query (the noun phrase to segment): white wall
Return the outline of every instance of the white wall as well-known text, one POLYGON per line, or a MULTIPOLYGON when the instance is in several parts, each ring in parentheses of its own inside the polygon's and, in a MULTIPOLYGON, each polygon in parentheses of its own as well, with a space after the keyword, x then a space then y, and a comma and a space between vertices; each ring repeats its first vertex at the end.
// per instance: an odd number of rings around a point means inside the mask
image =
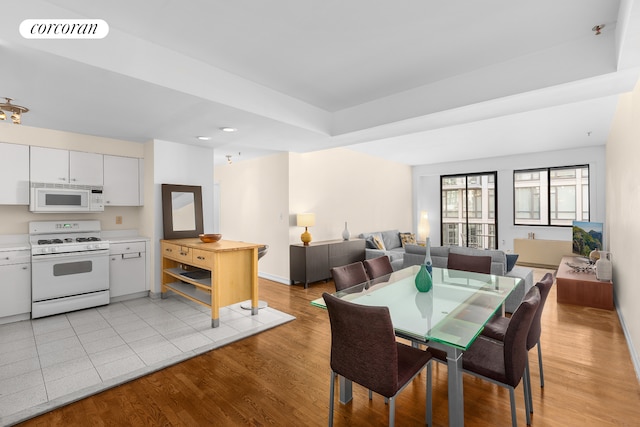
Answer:
POLYGON ((152 259, 154 271, 152 278, 151 292, 158 293, 161 288, 159 270, 162 264, 160 258, 159 241, 163 238, 162 203, 161 184, 198 185, 202 187, 203 216, 204 232, 213 232, 214 218, 213 200, 214 192, 213 177, 214 173, 213 162, 213 149, 158 140, 154 140, 146 149, 153 151, 153 194, 145 197, 146 207, 153 207, 153 211, 145 210, 145 220, 153 222, 152 251, 152 259))
MULTIPOLYGON (((144 158, 144 145, 139 143, 53 130, 36 128, 23 125, 14 125, 10 123, 0 123, 0 142, 4 142, 24 145, 45 147, 96 153, 140 158, 144 158)), ((141 207, 120 207, 106 206, 104 212, 99 213, 73 214, 53 214, 31 213, 26 205, 18 205, 14 206, 0 205, 0 234, 27 234, 29 221, 56 220, 62 219, 69 220, 78 219, 99 220, 103 230, 122 230, 139 229, 141 221, 141 207), (120 216, 124 219, 122 224, 116 224, 115 216, 120 216)))
POLYGON ((410 230, 412 221, 411 196, 411 170, 409 166, 399 164, 346 149, 333 149, 304 154, 286 153, 216 167, 215 180, 220 185, 221 201, 221 233, 226 237, 270 245, 268 255, 259 262, 260 276, 284 283, 289 283, 289 245, 299 243, 303 229, 296 226, 295 214, 303 212, 312 212, 316 214, 316 226, 309 228, 314 241, 340 239, 346 220, 353 238, 362 232, 389 229, 410 230))
POLYGON ((259 261, 259 276, 282 282, 288 283, 288 264, 282 260, 288 260, 289 198, 288 186, 289 168, 289 154, 283 153, 234 163, 230 165, 219 165, 215 167, 215 181, 220 193, 220 232, 224 239, 236 240, 269 245, 268 254, 259 261))
POLYGON ((605 234, 606 244, 612 253, 613 267, 614 296, 619 315, 631 352, 637 375, 640 379, 640 311, 638 307, 640 300, 640 282, 636 266, 640 257, 640 250, 637 245, 640 240, 640 222, 637 217, 640 210, 640 177, 638 163, 640 156, 640 81, 632 93, 622 95, 614 119, 612 129, 607 142, 607 191, 606 202, 608 222, 606 223, 605 234))
MULTIPOLYGON (((500 249, 507 251, 513 250, 513 239, 518 238, 527 238, 529 232, 535 233, 535 239, 564 240, 571 240, 571 227, 525 226, 515 226, 513 218, 513 170, 520 169, 589 164, 590 170, 591 221, 605 222, 605 147, 603 145, 579 149, 527 154, 523 156, 510 156, 486 158, 477 160, 418 166, 413 168, 415 219, 421 210, 428 210, 431 229, 431 240, 434 245, 439 245, 441 241, 440 218, 441 203, 440 198, 440 175, 498 171, 498 188, 497 192, 498 208, 498 245, 500 249)), ((414 232, 418 225, 414 224, 414 232)))
POLYGON ((316 214, 316 225, 309 230, 315 241, 341 239, 345 221, 353 238, 364 232, 398 229, 402 231, 410 231, 412 223, 412 200, 411 167, 344 148, 338 148, 303 154, 291 154, 289 183, 291 224, 290 237, 292 243, 300 243, 300 234, 305 230, 295 226, 295 214, 305 212, 311 212, 316 214))

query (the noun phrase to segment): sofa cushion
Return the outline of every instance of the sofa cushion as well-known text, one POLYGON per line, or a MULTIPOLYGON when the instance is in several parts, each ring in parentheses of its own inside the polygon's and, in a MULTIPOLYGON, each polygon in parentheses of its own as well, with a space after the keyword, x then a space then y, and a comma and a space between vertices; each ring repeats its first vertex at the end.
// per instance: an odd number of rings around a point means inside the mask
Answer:
MULTIPOLYGON (((426 254, 426 246, 407 244, 405 247, 405 261, 402 267, 407 267, 413 265, 418 265, 424 263, 424 259, 426 254)), ((430 250, 433 267, 446 268, 449 251, 449 246, 432 246, 430 250)))
POLYGON ((384 243, 387 250, 391 250, 395 248, 402 248, 402 244, 400 238, 400 233, 397 229, 395 230, 389 230, 381 232, 384 243))
POLYGON ((374 241, 373 237, 375 236, 381 240, 382 242, 382 236, 380 232, 376 232, 372 233, 363 233, 358 237, 365 239, 366 244, 366 248, 373 249, 378 249, 378 247, 374 241))
POLYGON ((408 244, 414 244, 414 246, 417 242, 416 241, 415 235, 412 233, 408 232, 406 233, 401 233, 399 234, 402 246, 403 247, 404 247, 408 244))
POLYGON ((371 236, 371 237, 373 244, 375 247, 375 249, 386 250, 386 249, 385 245, 383 241, 379 236, 375 235, 371 236))
MULTIPOLYGON (((396 229, 397 230, 390 230, 379 232, 372 232, 364 233, 360 234, 359 238, 367 239, 373 235, 379 236, 383 242, 386 250, 390 250, 396 248, 401 248, 402 244, 399 236, 400 232, 396 229)), ((374 247, 370 249, 378 249, 374 247)))

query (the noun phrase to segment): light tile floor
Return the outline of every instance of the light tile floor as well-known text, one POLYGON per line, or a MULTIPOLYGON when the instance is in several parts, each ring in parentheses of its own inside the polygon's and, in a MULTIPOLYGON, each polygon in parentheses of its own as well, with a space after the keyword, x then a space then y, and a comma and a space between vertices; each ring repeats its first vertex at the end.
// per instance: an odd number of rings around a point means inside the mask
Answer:
POLYGON ((171 294, 167 299, 141 298, 44 318, 0 325, 0 425, 10 425, 70 402, 138 377, 212 349, 292 320, 294 317, 269 307, 259 310, 258 315, 252 316, 250 310, 244 310, 238 304, 220 309, 220 327, 211 329, 210 309, 171 294))

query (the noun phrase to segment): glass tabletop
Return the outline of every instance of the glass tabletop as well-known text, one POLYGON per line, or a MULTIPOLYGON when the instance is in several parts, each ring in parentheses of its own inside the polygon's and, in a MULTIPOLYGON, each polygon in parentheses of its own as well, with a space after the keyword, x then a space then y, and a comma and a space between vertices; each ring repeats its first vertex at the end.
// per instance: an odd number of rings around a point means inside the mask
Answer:
MULTIPOLYGON (((466 350, 480 333, 486 323, 501 307, 505 300, 522 279, 518 278, 484 274, 437 268, 432 268, 433 288, 428 292, 419 292, 415 286, 415 277, 421 266, 411 266, 388 275, 335 293, 333 295, 357 304, 388 307, 395 330, 397 335, 421 341, 434 341, 461 349, 466 350)), ((310 302, 314 306, 326 308, 323 297, 310 302)))

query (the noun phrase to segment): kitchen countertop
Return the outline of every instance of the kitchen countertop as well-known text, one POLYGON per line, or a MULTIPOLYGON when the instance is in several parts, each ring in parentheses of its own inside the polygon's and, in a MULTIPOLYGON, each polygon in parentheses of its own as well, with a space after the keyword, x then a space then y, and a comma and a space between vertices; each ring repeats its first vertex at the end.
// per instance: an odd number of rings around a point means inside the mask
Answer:
POLYGON ((31 248, 28 237, 27 233, 22 235, 0 235, 0 251, 28 250, 32 249, 31 248))
POLYGON ((136 230, 112 231, 104 231, 104 229, 101 233, 101 238, 104 240, 115 243, 121 243, 141 241, 150 241, 150 238, 142 236, 140 236, 136 230))

